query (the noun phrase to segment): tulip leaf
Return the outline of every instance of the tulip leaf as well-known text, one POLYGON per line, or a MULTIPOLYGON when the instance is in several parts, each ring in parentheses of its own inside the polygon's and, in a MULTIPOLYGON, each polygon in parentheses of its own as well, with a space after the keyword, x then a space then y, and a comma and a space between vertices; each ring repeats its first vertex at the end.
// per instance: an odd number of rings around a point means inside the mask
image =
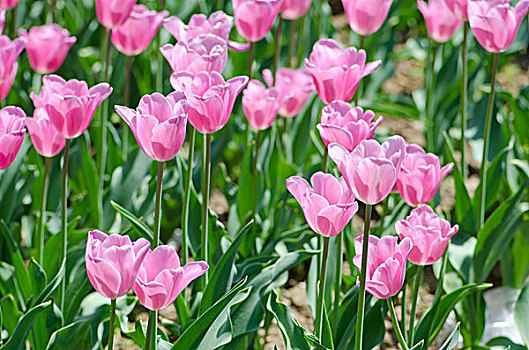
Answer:
POLYGON ((141 236, 147 239, 152 242, 153 236, 152 230, 143 222, 126 209, 121 206, 113 201, 111 201, 112 207, 122 215, 134 228, 141 236))
POLYGON ((529 346, 529 317, 528 319, 529 311, 529 282, 522 290, 515 305, 513 319, 514 317, 514 322, 526 346, 529 346))
POLYGON ((121 333, 124 337, 132 340, 137 346, 142 347, 145 345, 145 333, 142 321, 141 319, 137 319, 135 324, 135 328, 132 330, 130 330, 126 328, 122 325, 121 318, 117 316, 118 323, 121 333))
POLYGON ((68 298, 65 302, 65 306, 64 317, 65 323, 71 322, 75 317, 78 312, 81 305, 82 300, 89 294, 93 291, 93 289, 87 275, 85 266, 79 270, 79 272, 71 279, 67 287, 66 292, 68 298))
POLYGON ((440 350, 450 350, 454 349, 457 345, 459 341, 460 331, 460 323, 458 323, 455 328, 451 333, 443 344, 439 349, 440 350))
POLYGON ((46 350, 58 350, 67 348, 75 343, 75 350, 88 350, 92 348, 92 334, 90 324, 90 320, 81 320, 68 325, 54 332, 51 337, 46 350))
POLYGON ((2 325, 9 335, 13 334, 14 331, 21 316, 21 313, 17 307, 14 297, 9 293, 0 300, 0 304, 2 309, 3 315, 3 320, 2 325))
POLYGON ((29 307, 42 303, 48 298, 59 285, 62 280, 63 276, 65 273, 65 268, 66 260, 63 260, 63 261, 60 268, 58 273, 57 274, 41 293, 34 300, 30 305, 29 307))

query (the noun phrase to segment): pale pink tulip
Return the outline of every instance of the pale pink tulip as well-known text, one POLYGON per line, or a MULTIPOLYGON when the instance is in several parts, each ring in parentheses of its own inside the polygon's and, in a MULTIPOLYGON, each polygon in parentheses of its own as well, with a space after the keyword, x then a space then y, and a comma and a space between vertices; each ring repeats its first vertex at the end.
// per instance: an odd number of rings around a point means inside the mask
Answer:
POLYGON ((0 9, 0 35, 3 31, 5 23, 6 15, 7 10, 3 9, 0 9))
POLYGON ((18 57, 24 48, 25 44, 24 39, 17 38, 12 41, 7 36, 3 35, 0 38, 0 81, 8 79, 11 75, 14 70, 16 75, 17 66, 16 62, 18 57))
POLYGON ((108 29, 112 29, 117 27, 121 25, 126 21, 130 14, 137 0, 95 0, 96 14, 99 21, 102 25, 108 29))
POLYGON ((6 10, 12 9, 12 8, 16 7, 19 2, 19 0, 0 0, 0 8, 6 10))
POLYGON ((251 126, 256 130, 263 130, 268 129, 277 118, 278 110, 280 103, 278 90, 272 87, 267 89, 264 84, 257 80, 251 80, 248 84, 247 88, 243 91, 242 105, 246 117, 251 126))
POLYGON ((250 42, 255 42, 263 39, 272 27, 282 4, 282 0, 233 0, 233 7, 236 26, 239 33, 250 42))
MULTIPOLYGON (((314 90, 314 85, 312 77, 304 68, 299 69, 281 68, 277 70, 275 82, 275 87, 279 94, 279 99, 282 103, 279 109, 278 114, 282 116, 291 118, 299 114, 301 110, 306 104, 310 98, 314 90)), ((263 71, 263 77, 269 86, 274 86, 274 80, 271 71, 267 69, 263 71)))
POLYGON ((467 9, 469 0, 445 0, 446 4, 448 7, 457 18, 463 21, 467 21, 468 19, 468 14, 467 9))
POLYGON ((29 132, 32 141, 35 148, 39 154, 45 157, 53 157, 59 153, 64 148, 66 140, 56 129, 51 122, 45 109, 43 108, 36 108, 34 112, 33 118, 26 118, 26 126, 29 132))
POLYGON ((282 18, 290 20, 295 20, 300 18, 304 16, 307 12, 311 5, 312 0, 283 0, 280 10, 282 18))
POLYGON ((372 34, 380 29, 386 19, 393 0, 341 0, 351 29, 358 34, 364 36, 372 34))
POLYGON ((6 169, 11 165, 22 145, 26 133, 25 124, 26 116, 23 110, 17 107, 8 106, 0 110, 0 170, 6 169))
POLYGON ((446 42, 451 38, 462 23, 449 9, 444 0, 429 0, 427 4, 421 0, 417 0, 417 5, 425 20, 427 30, 431 38, 440 43, 446 42))

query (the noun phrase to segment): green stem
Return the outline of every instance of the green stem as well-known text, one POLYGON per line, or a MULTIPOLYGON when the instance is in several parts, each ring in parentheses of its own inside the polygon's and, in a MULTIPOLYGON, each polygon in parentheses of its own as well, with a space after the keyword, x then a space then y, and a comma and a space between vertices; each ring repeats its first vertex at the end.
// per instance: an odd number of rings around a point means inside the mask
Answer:
POLYGON ((183 265, 186 265, 188 261, 188 245, 189 219, 189 213, 190 197, 192 182, 193 165, 193 161, 195 146, 195 138, 196 132, 195 128, 191 126, 191 131, 189 141, 189 151, 187 165, 186 182, 185 187, 184 202, 184 206, 182 216, 182 261, 183 265))
MULTIPOLYGON (((123 91, 123 103, 125 106, 129 106, 130 92, 130 87, 132 62, 133 58, 132 56, 126 56, 125 69, 125 73, 123 91)), ((129 142, 129 128, 127 124, 122 120, 122 153, 123 163, 127 158, 129 142)))
POLYGON ((46 211, 46 206, 47 198, 49 183, 49 179, 53 158, 44 157, 44 170, 42 187, 41 196, 40 217, 38 222, 37 237, 36 241, 37 243, 37 256, 39 264, 43 267, 44 238, 44 236, 46 217, 45 219, 46 211))
POLYGON ((435 128, 434 117, 432 110, 433 95, 435 76, 435 63, 438 49, 438 45, 432 41, 431 46, 431 60, 429 68, 429 78, 427 90, 425 111, 426 121, 426 132, 427 150, 433 152, 435 151, 435 136, 436 132, 435 128))
POLYGON ((278 22, 276 30, 275 41, 275 49, 273 61, 273 74, 275 74, 276 73, 278 68, 281 49, 281 37, 282 25, 283 21, 281 16, 279 16, 278 22))
POLYGON ((114 341, 115 323, 116 303, 116 299, 111 299, 111 311, 110 316, 109 333, 108 350, 112 350, 113 348, 114 341))
POLYGON ((460 110, 460 119, 461 141, 461 162, 460 160, 461 168, 461 172, 463 181, 467 178, 466 153, 466 139, 465 135, 466 131, 466 111, 467 89, 467 81, 468 77, 467 68, 467 47, 468 25, 466 21, 463 24, 464 33, 462 45, 461 49, 462 61, 461 93, 460 110))
POLYGON ((303 33, 304 28, 305 24, 306 15, 305 15, 298 20, 298 31, 296 48, 297 54, 297 58, 294 63, 292 67, 298 67, 298 66, 303 64, 303 57, 305 53, 304 43, 302 39, 305 36, 300 33, 303 33))
MULTIPOLYGON (((340 298, 342 279, 342 275, 343 253, 343 231, 336 236, 337 241, 336 258, 335 278, 335 282, 334 287, 335 287, 334 298, 334 324, 335 330, 336 332, 338 327, 339 313, 340 298)), ((335 333, 335 338, 337 335, 335 333)))
MULTIPOLYGON (((203 157, 202 178, 203 182, 202 191, 202 221, 201 244, 202 260, 208 263, 209 259, 208 246, 208 217, 209 201, 210 187, 211 165, 211 134, 205 134, 203 139, 204 145, 203 157)), ((205 273, 203 281, 203 287, 204 289, 208 282, 208 273, 205 273)))
MULTIPOLYGON (((156 53, 157 70, 156 79, 156 91, 163 94, 163 86, 164 60, 161 53, 157 48, 156 53)), ((158 48, 162 46, 161 39, 161 30, 159 30, 156 36, 156 40, 158 48)), ((165 6, 165 0, 159 0, 158 5, 158 10, 160 11, 164 10, 165 6)))
POLYGON ((51 23, 55 23, 55 14, 56 4, 56 0, 51 0, 50 9, 50 13, 51 23))
POLYGON ((490 140, 490 132, 492 120, 492 113, 495 94, 495 89, 496 77, 499 60, 499 53, 494 53, 491 82, 491 91, 489 95, 484 130, 484 141, 480 177, 480 181, 481 191, 479 195, 479 223, 478 232, 482 228, 485 221, 486 199, 486 190, 487 188, 486 183, 487 179, 486 172, 488 161, 488 155, 490 140))
POLYGON ((414 335, 415 325, 416 309, 418 300, 419 288, 421 284, 422 276, 423 266, 418 266, 417 272, 415 278, 412 294, 412 304, 410 316, 410 320, 408 336, 409 347, 413 347, 414 343, 414 335))
POLYGON ((262 131, 258 130, 256 136, 255 151, 255 155, 253 161, 253 169, 252 173, 253 177, 253 209, 254 219, 256 219, 258 211, 258 184, 259 186, 258 179, 258 162, 259 154, 261 139, 261 132, 262 131))
POLYGON ((157 328, 157 311, 153 310, 149 310, 149 316, 147 328, 147 332, 145 340, 145 349, 143 350, 156 350, 157 346, 157 342, 156 340, 157 336, 156 332, 157 328))
POLYGON ((383 201, 382 204, 383 208, 382 209, 382 213, 380 218, 380 222, 378 234, 379 238, 383 234, 385 227, 385 220, 388 212, 389 206, 389 197, 391 196, 387 196, 383 201))
MULTIPOLYGON (((359 96, 361 92, 362 86, 362 80, 360 80, 355 94, 354 97, 355 106, 358 106, 359 104, 359 96)), ((363 49, 365 45, 365 37, 361 35, 359 39, 359 49, 363 49)))
MULTIPOLYGON (((443 255, 441 268, 438 282, 434 297, 432 304, 435 309, 434 310, 433 319, 436 319, 439 312, 439 302, 442 294, 448 258, 448 250, 450 242, 449 242, 447 247, 443 255)), ((428 335, 425 341, 424 349, 428 349, 428 345, 435 339, 432 335, 432 333, 435 329, 434 328, 434 323, 431 323, 429 329, 428 335)))
POLYGON ((388 298, 387 301, 388 306, 392 321, 393 325, 393 327, 397 336, 399 342, 403 350, 409 350, 409 349, 408 345, 407 345, 398 322, 396 313, 392 298, 388 298))
MULTIPOLYGON (((105 99, 102 104, 100 114, 101 114, 100 123, 100 142, 98 152, 99 150, 99 204, 99 226, 102 226, 103 220, 103 196, 106 165, 107 151, 107 133, 106 126, 108 118, 108 99, 105 99)), ((109 81, 109 71, 111 52, 111 48, 110 31, 106 29, 105 34, 104 64, 102 81, 107 82, 109 81)))
POLYGON ((401 312, 401 331, 403 334, 406 341, 407 341, 406 325, 406 321, 407 307, 406 309, 407 302, 406 297, 407 299, 407 287, 406 283, 403 287, 402 291, 401 312))
POLYGON ((325 172, 327 171, 328 161, 329 156, 328 152, 328 148, 326 147, 325 146, 324 154, 322 158, 322 171, 325 172))
POLYGON ((358 301, 358 306, 356 327, 355 344, 355 349, 363 349, 363 331, 365 311, 365 298, 366 276, 368 256, 369 238, 370 227, 372 208, 372 204, 366 204, 365 213, 364 233, 363 238, 362 263, 362 267, 360 271, 360 283, 358 301))
POLYGON ((15 6, 11 11, 11 29, 10 27, 11 36, 13 39, 17 36, 16 29, 17 25, 17 20, 18 6, 15 6))
POLYGON ((294 52, 296 40, 296 35, 297 23, 295 20, 291 20, 293 21, 290 21, 290 32, 289 45, 288 66, 293 69, 296 65, 294 52))
POLYGON ((249 79, 252 79, 253 63, 255 55, 255 42, 251 42, 248 56, 248 66, 247 70, 249 79))
POLYGON ((314 334, 318 339, 322 336, 323 320, 323 316, 325 287, 326 273, 328 253, 329 243, 329 237, 323 237, 323 257, 321 267, 320 277, 319 284, 319 290, 317 302, 316 316, 314 334))
MULTIPOLYGON (((67 257, 67 226, 68 222, 67 217, 67 202, 68 180, 68 173, 69 151, 71 139, 67 139, 65 145, 63 158, 62 181, 61 204, 61 219, 62 223, 61 236, 61 242, 62 242, 60 250, 61 256, 61 261, 66 261, 67 257)), ((64 301, 66 286, 65 287, 66 282, 63 274, 63 276, 60 283, 58 299, 59 299, 60 310, 64 311, 64 301)))
POLYGON ((216 3, 216 8, 219 10, 223 10, 224 8, 224 1, 222 0, 217 0, 216 3))

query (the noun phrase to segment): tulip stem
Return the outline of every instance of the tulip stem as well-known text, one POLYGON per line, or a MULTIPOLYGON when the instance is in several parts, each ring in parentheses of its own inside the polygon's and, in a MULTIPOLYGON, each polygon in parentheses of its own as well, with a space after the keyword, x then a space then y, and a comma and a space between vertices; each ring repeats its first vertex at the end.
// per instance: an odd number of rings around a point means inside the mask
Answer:
POLYGON ((306 15, 305 15, 299 19, 298 27, 299 27, 298 31, 296 48, 297 52, 297 58, 292 66, 296 67, 301 64, 303 64, 303 57, 305 53, 305 50, 303 46, 303 35, 302 35, 304 27, 306 15))
MULTIPOLYGON (((130 90, 131 72, 133 56, 126 56, 125 69, 125 73, 123 91, 123 104, 127 107, 129 104, 130 90)), ((128 138, 129 132, 129 128, 122 119, 122 158, 124 163, 127 158, 129 142, 128 138)))
POLYGON ((399 342, 403 350, 409 350, 409 349, 408 345, 407 345, 400 327, 397 318, 393 301, 391 297, 387 299, 387 302, 392 321, 393 325, 393 327, 397 336, 399 342))
POLYGON ((492 120, 492 113, 495 94, 495 89, 496 77, 499 60, 499 53, 494 53, 491 82, 491 90, 489 95, 484 130, 484 141, 480 177, 480 182, 481 190, 479 196, 479 223, 478 230, 481 230, 485 222, 486 200, 486 184, 487 178, 486 173, 488 161, 488 155, 490 140, 490 132, 492 120))
MULTIPOLYGON (((355 94, 354 97, 355 106, 358 106, 359 104, 359 96, 361 92, 362 86, 362 80, 359 81, 358 86, 355 94)), ((365 45, 365 37, 362 35, 360 35, 359 40, 359 49, 363 49, 365 45)))
POLYGON ((40 216, 38 224, 37 235, 37 255, 39 263, 42 267, 43 263, 44 239, 46 207, 47 198, 49 183, 49 178, 51 170, 53 159, 46 157, 44 159, 44 170, 41 197, 40 216))
POLYGON ((355 349, 362 349, 363 343, 363 332, 365 309, 365 293, 367 269, 369 238, 370 226, 372 210, 372 204, 366 204, 365 211, 364 233, 363 238, 362 263, 362 267, 360 271, 360 283, 358 301, 357 317, 356 326, 355 345, 355 349))
POLYGON ((322 158, 322 171, 325 172, 327 171, 328 159, 329 158, 328 149, 329 148, 325 147, 324 154, 322 158))
POLYGON ((190 126, 191 130, 189 141, 189 149, 187 165, 186 179, 184 199, 184 206, 182 216, 182 261, 183 265, 186 265, 188 261, 188 235, 189 213, 190 195, 192 183, 193 161, 195 146, 195 136, 196 132, 194 127, 190 126))
MULTIPOLYGON (((163 82, 164 64, 164 60, 161 53, 159 49, 157 49, 156 52, 156 65, 157 69, 156 80, 156 91, 163 94, 163 82)), ((158 30, 156 37, 157 44, 156 46, 157 48, 162 47, 161 38, 161 30, 158 30)), ((158 11, 161 11, 165 9, 165 0, 158 0, 158 11)))
POLYGON ((431 59, 429 67, 429 74, 428 79, 429 79, 427 88, 426 99, 425 113, 426 121, 426 132, 427 150, 431 152, 435 152, 435 132, 436 134, 434 118, 432 111, 433 94, 435 77, 435 65, 438 48, 438 45, 432 41, 431 46, 431 59))
POLYGON ((14 39, 17 35, 16 30, 18 7, 19 6, 15 6, 11 11, 11 27, 10 29, 12 38, 14 39))
MULTIPOLYGON (((67 217, 67 202, 68 180, 68 167, 69 157, 70 139, 66 139, 63 158, 62 181, 61 204, 61 218, 62 222, 61 239, 61 261, 66 262, 67 256, 67 226, 68 222, 67 217)), ((59 300, 60 310, 64 312, 64 300, 66 287, 65 284, 66 282, 64 276, 61 279, 58 298, 59 300)))
POLYGON ((294 52, 296 40, 297 23, 295 20, 291 20, 290 23, 290 29, 289 46, 288 65, 290 68, 294 68, 296 64, 295 59, 294 52))
POLYGON ((328 255, 329 241, 329 237, 323 237, 323 256, 321 265, 321 269, 319 283, 319 290, 317 302, 316 316, 314 332, 315 336, 319 339, 321 338, 323 325, 323 314, 324 308, 326 272, 328 255))
POLYGON ((462 60, 461 92, 460 111, 460 119, 461 141, 461 162, 460 160, 461 168, 461 173, 464 182, 467 177, 466 154, 466 139, 465 135, 466 131, 466 111, 467 89, 467 81, 468 77, 467 68, 467 45, 468 29, 468 25, 465 21, 463 24, 463 38, 461 50, 462 60))
POLYGON ((149 315, 147 329, 145 344, 145 349, 143 350, 156 350, 157 346, 157 340, 156 342, 157 334, 157 311, 155 310, 150 310, 149 315))
POLYGON ((116 302, 116 299, 111 299, 111 307, 110 318, 109 331, 108 350, 112 350, 113 348, 114 339, 115 325, 116 302))
POLYGON ((413 348, 414 343, 414 339, 415 321, 417 302, 418 302, 419 290, 420 284, 421 286, 423 266, 418 266, 413 286, 412 297, 412 303, 410 315, 410 319, 408 335, 408 345, 413 348))
MULTIPOLYGON (((342 280, 342 275, 343 253, 343 231, 336 236, 337 241, 336 258, 335 281, 334 305, 333 310, 334 308, 334 322, 335 332, 337 331, 338 326, 339 314, 340 297, 342 280)), ((338 335, 335 333, 335 337, 338 335)))
POLYGON ((280 55, 281 49, 281 41, 282 27, 283 21, 281 16, 279 16, 278 22, 276 30, 275 41, 275 49, 273 61, 273 74, 276 74, 279 64, 280 55))
POLYGON ((56 0, 51 0, 50 11, 51 23, 55 23, 55 14, 56 4, 56 0))
POLYGON ((250 45, 248 57, 248 75, 249 79, 252 79, 253 64, 255 53, 255 42, 251 42, 250 45))
MULTIPOLYGON (((100 142, 98 151, 99 151, 99 202, 99 226, 103 226, 103 198, 107 151, 107 132, 106 127, 108 116, 108 99, 105 99, 102 104, 101 108, 100 129, 100 142)), ((103 82, 109 82, 109 70, 111 51, 110 30, 105 30, 104 62, 103 75, 103 82)))
POLYGON ((255 154, 253 162, 253 209, 254 219, 255 221, 257 216, 258 210, 258 184, 259 186, 258 177, 258 161, 261 139, 261 132, 262 131, 258 130, 256 135, 255 150, 255 154))
POLYGON ((406 325, 406 321, 407 307, 406 309, 407 301, 407 286, 405 283, 404 286, 402 290, 401 303, 401 331, 404 335, 404 339, 407 341, 406 325))
POLYGON ((163 189, 164 164, 165 162, 158 162, 157 185, 156 189, 155 210, 154 223, 153 240, 152 249, 156 248, 159 244, 160 240, 161 220, 162 191, 163 189))
MULTIPOLYGON (((211 164, 211 134, 205 134, 203 140, 204 143, 202 177, 203 182, 202 191, 202 229, 201 242, 202 260, 208 263, 209 259, 208 246, 208 218, 209 202, 210 186, 211 164)), ((204 289, 208 282, 208 273, 204 273, 203 287, 204 289)))

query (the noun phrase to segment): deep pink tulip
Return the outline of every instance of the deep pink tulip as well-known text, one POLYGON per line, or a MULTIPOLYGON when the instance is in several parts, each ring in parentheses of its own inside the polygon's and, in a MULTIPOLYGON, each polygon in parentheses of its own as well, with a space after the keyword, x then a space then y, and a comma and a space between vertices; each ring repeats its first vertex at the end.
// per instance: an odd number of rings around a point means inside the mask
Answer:
POLYGON ((139 54, 146 50, 161 26, 163 21, 168 15, 168 11, 155 12, 157 11, 151 11, 143 5, 135 5, 132 10, 129 16, 123 24, 118 27, 113 29, 111 39, 117 50, 126 55, 130 56, 134 56, 139 54))
POLYGON ((395 227, 400 239, 410 238, 413 246, 408 258, 411 262, 417 265, 431 265, 441 258, 445 251, 450 238, 458 232, 458 225, 452 227, 448 221, 439 218, 437 214, 428 206, 423 205, 411 211, 412 212, 407 218, 396 223, 395 227))
POLYGON ((427 204, 433 199, 438 189, 443 178, 447 176, 452 171, 454 164, 450 163, 441 168, 439 159, 435 154, 427 153, 419 146, 411 144, 406 147, 406 155, 401 165, 400 172, 397 178, 397 188, 405 202, 411 206, 416 206, 420 204, 427 204))
POLYGON ((354 108, 349 104, 342 101, 336 101, 323 108, 321 122, 317 127, 324 143, 327 147, 332 143, 337 143, 343 146, 347 150, 351 152, 359 145, 362 140, 372 139, 375 131, 382 121, 382 116, 373 122, 375 117, 375 113, 369 110, 364 111, 359 107, 354 108))
POLYGON ((212 34, 207 34, 188 41, 180 41, 175 45, 168 44, 160 48, 160 51, 167 60, 175 73, 185 71, 192 73, 198 73, 202 71, 210 72, 215 71, 221 73, 224 69, 227 59, 227 46, 225 41, 221 38, 212 34))
POLYGON ((248 82, 248 77, 244 76, 235 77, 227 81, 217 72, 202 72, 195 74, 187 72, 174 73, 171 77, 171 83, 174 89, 183 91, 187 99, 190 108, 188 116, 190 123, 200 132, 204 134, 209 133, 213 133, 224 127, 230 117, 236 98, 248 82))
POLYGON ((17 107, 8 106, 0 110, 0 170, 8 168, 14 160, 24 140, 26 129, 24 128, 25 124, 26 116, 23 110, 17 107))
POLYGON ((280 10, 282 18, 290 20, 295 20, 304 16, 307 12, 311 5, 312 0, 283 0, 280 10))
POLYGON ((102 295, 107 298, 114 299, 128 293, 131 289, 137 276, 142 262, 149 251, 150 244, 146 239, 142 238, 133 243, 127 235, 118 235, 116 234, 108 235, 100 231, 95 230, 89 232, 86 245, 85 260, 87 273, 92 286, 102 295))
POLYGON ((295 176, 287 179, 286 184, 287 188, 296 199, 300 205, 304 213, 307 222, 313 231, 326 237, 330 237, 338 235, 349 222, 358 209, 358 205, 353 194, 349 190, 343 178, 337 179, 332 175, 319 172, 311 176, 312 189, 305 179, 295 176))
MULTIPOLYGON (((276 72, 275 87, 279 94, 279 100, 282 101, 278 114, 285 117, 295 117, 307 103, 311 96, 314 90, 314 85, 312 77, 304 68, 299 69, 281 68, 276 72)), ((269 86, 274 86, 274 80, 271 71, 267 69, 263 71, 263 77, 269 86)))
POLYGON ((380 29, 386 19, 393 0, 341 0, 351 29, 358 34, 364 36, 372 34, 380 29))
POLYGON ((8 10, 13 8, 16 7, 19 1, 20 0, 0 0, 0 8, 3 9, 8 10))
POLYGON ((236 26, 239 33, 250 42, 255 42, 263 39, 272 27, 282 4, 282 0, 233 0, 233 7, 236 26))
POLYGON ((335 40, 328 39, 321 39, 314 45, 313 50, 308 59, 305 59, 305 66, 308 71, 312 75, 317 92, 320 98, 326 105, 336 100, 340 100, 348 102, 352 99, 362 78, 370 74, 380 66, 381 61, 370 62, 366 64, 366 54, 364 50, 358 50, 353 47, 342 49, 335 40))
POLYGON ((421 0, 417 0, 417 5, 425 20, 427 30, 431 38, 440 43, 446 42, 451 38, 462 23, 449 9, 444 0, 429 0, 427 4, 421 0))
POLYGON ((404 139, 399 136, 394 136, 389 138, 381 145, 376 140, 364 140, 356 147, 352 153, 342 146, 336 143, 329 144, 329 155, 337 165, 347 184, 357 198, 367 204, 373 205, 382 201, 391 191, 395 184, 400 166, 405 155, 406 147, 404 139))
POLYGON ((149 158, 162 162, 174 158, 182 146, 185 138, 187 119, 187 115, 189 108, 182 92, 178 91, 170 94, 166 97, 158 93, 143 96, 136 111, 125 106, 115 106, 116 111, 130 127, 139 145, 143 151, 149 158))
POLYGON ((468 14, 467 9, 469 0, 445 0, 446 4, 448 7, 457 18, 461 20, 466 21, 468 20, 468 14))
POLYGON ((36 108, 34 112, 33 118, 26 118, 26 126, 29 132, 32 141, 35 148, 39 154, 45 157, 53 157, 59 153, 64 148, 66 140, 56 129, 51 122, 45 109, 43 108, 36 108))
POLYGON ((50 24, 46 25, 32 27, 29 32, 23 29, 19 29, 19 36, 25 40, 29 62, 33 70, 41 74, 49 74, 54 72, 61 66, 65 59, 70 48, 76 41, 76 37, 70 37, 70 33, 65 29, 56 24, 50 24))
POLYGON ((257 80, 251 80, 246 88, 243 92, 242 104, 245 115, 250 125, 256 130, 264 130, 269 128, 276 119, 281 101, 279 99, 279 94, 276 88, 267 88, 264 84, 257 80))
POLYGON ((474 0, 468 2, 468 11, 469 23, 474 35, 478 41, 487 51, 495 53, 506 51, 514 41, 520 24, 527 13, 529 8, 529 0, 520 0, 515 7, 510 6, 509 0, 495 0, 491 1, 485 0, 474 0))
MULTIPOLYGON (((369 236, 367 268, 366 275, 366 291, 380 299, 387 299, 397 294, 404 284, 406 271, 406 262, 412 248, 412 243, 409 238, 405 238, 398 245, 396 236, 385 236, 381 238, 374 236, 369 236)), ((363 242, 364 236, 358 236, 354 242, 356 254, 353 260, 354 265, 360 270, 361 266, 363 251, 363 242)), ((356 284, 360 284, 359 277, 356 284)))
POLYGON ((209 266, 204 261, 191 262, 181 267, 178 255, 174 249, 164 245, 156 248, 152 251, 148 252, 141 266, 133 287, 134 291, 143 305, 150 310, 158 310, 164 308, 174 302, 177 297, 192 281, 201 276, 208 270, 209 266))
POLYGON ((101 83, 89 89, 86 82, 73 79, 68 81, 56 75, 52 75, 43 77, 43 85, 40 96, 30 93, 36 107, 41 106, 45 108, 52 123, 59 132, 65 137, 69 139, 75 138, 81 135, 88 127, 96 110, 102 101, 106 99, 112 92, 112 88, 106 83, 101 83))
POLYGON ((121 25, 126 21, 130 14, 137 0, 95 0, 96 10, 96 14, 99 21, 102 25, 108 29, 112 29, 117 27, 121 25))

